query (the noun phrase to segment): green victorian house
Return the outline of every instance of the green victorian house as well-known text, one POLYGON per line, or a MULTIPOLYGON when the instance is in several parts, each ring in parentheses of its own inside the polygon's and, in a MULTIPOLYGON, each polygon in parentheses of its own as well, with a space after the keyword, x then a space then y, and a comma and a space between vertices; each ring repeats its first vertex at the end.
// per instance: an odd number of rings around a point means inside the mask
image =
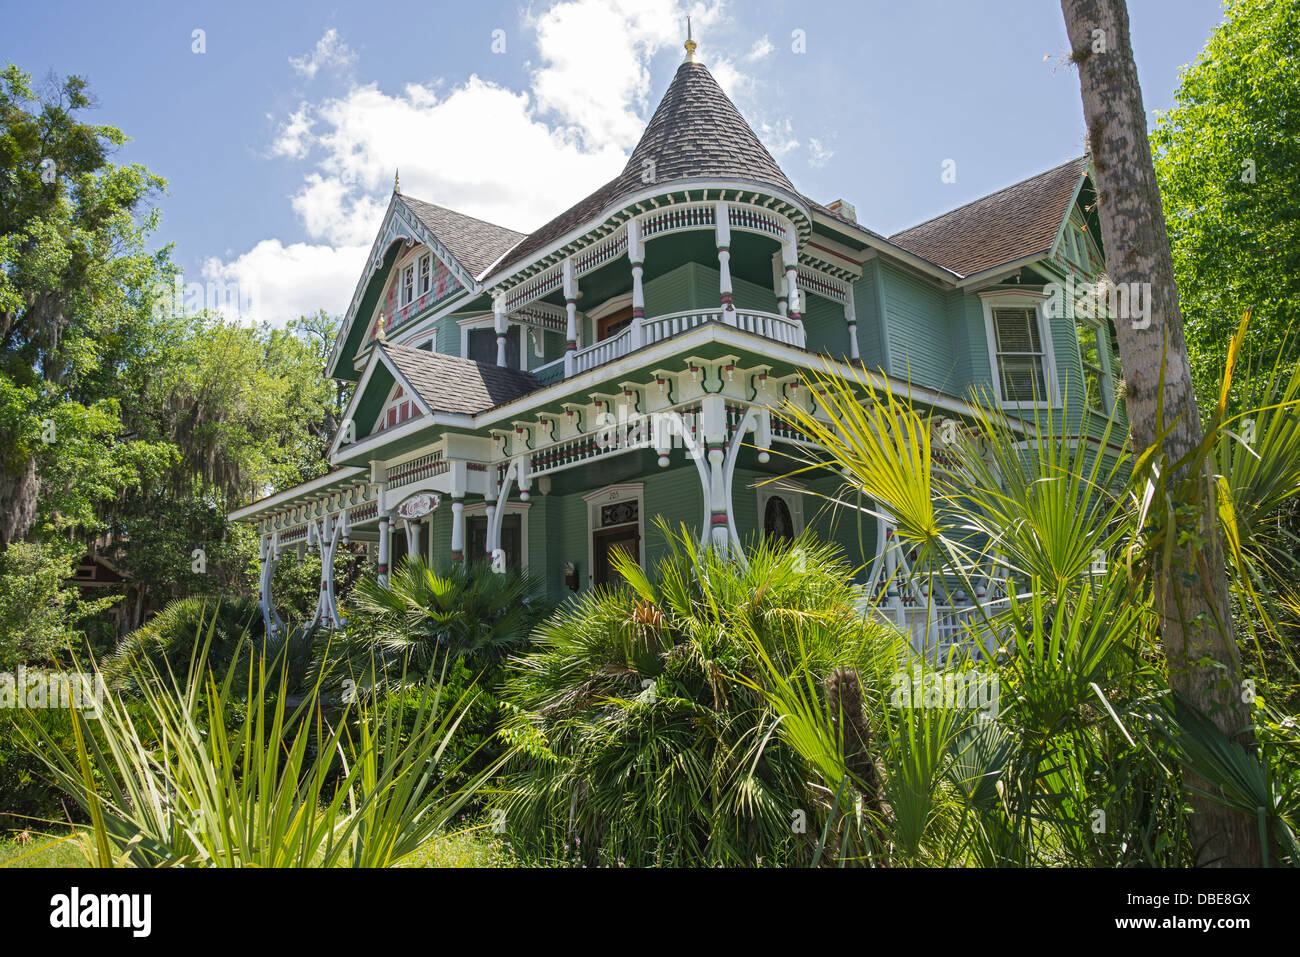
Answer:
MULTIPOLYGON (((803 377, 811 371, 862 375, 938 417, 959 421, 973 412, 969 396, 982 391, 1012 411, 1049 408, 1078 430, 1087 406, 1110 413, 1119 377, 1112 328, 1046 309, 1045 286, 1096 279, 1104 265, 1086 156, 887 238, 860 224, 848 202, 817 203, 797 190, 688 44, 685 58, 621 175, 528 235, 394 192, 329 361, 328 375, 357 383, 343 426, 332 442, 330 474, 240 508, 232 518, 255 525, 261 536, 261 603, 268 630, 285 627, 269 598, 276 562, 286 549, 318 548, 324 561, 315 625, 339 625, 332 566, 337 548, 367 549, 382 581, 406 554, 423 554, 434 563, 480 557, 533 572, 556 598, 607 583, 616 548, 650 566, 662 546, 649 531, 656 516, 695 528, 704 542, 731 550, 755 536, 795 537, 807 527, 839 544, 877 586, 907 566, 886 525, 831 515, 821 505, 837 479, 770 481, 794 470, 787 455, 807 440, 771 413, 787 400, 818 410, 803 377)), ((903 627, 931 624, 952 635, 964 609, 993 596, 998 580, 991 569, 982 595, 946 594, 938 612, 915 589, 890 587, 883 607, 903 627)))

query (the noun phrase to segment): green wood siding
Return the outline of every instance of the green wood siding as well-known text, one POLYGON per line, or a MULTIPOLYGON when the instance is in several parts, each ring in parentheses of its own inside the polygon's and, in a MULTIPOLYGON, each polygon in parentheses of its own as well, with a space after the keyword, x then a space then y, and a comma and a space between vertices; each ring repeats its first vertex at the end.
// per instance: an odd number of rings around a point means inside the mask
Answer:
POLYGON ((877 371, 885 367, 886 362, 882 342, 883 331, 880 320, 875 272, 872 268, 872 264, 868 263, 864 270, 864 275, 854 286, 854 303, 857 320, 857 336, 861 360, 869 371, 877 371))
POLYGON ((947 295, 931 282, 890 263, 883 263, 881 270, 883 279, 886 316, 885 329, 888 336, 889 372, 893 375, 936 390, 960 393, 964 384, 957 381, 958 371, 947 307, 947 295))

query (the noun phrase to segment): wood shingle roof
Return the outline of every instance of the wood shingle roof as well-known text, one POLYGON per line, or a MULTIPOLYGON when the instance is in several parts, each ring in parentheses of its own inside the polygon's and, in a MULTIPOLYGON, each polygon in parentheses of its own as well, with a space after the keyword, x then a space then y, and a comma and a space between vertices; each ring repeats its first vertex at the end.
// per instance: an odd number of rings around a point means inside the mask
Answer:
POLYGON ((527 235, 403 194, 400 198, 414 214, 427 226, 470 273, 476 277, 527 235))
POLYGON ((1080 178, 1088 170, 1088 156, 1083 156, 891 236, 889 242, 964 277, 1049 251, 1066 216, 1080 178))
POLYGON ((540 387, 538 380, 529 373, 396 344, 385 343, 380 346, 402 375, 432 411, 474 415, 519 397, 540 387))

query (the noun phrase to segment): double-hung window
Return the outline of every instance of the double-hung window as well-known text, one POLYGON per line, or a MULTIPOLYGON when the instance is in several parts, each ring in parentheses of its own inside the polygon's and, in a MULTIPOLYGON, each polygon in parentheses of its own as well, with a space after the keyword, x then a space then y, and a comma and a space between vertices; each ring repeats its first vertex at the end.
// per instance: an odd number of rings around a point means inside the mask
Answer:
POLYGON ((1040 327, 1037 308, 1032 305, 996 305, 991 308, 991 336, 995 354, 995 369, 1001 400, 1007 404, 1030 403, 1045 403, 1049 401, 1049 386, 1048 358, 1040 327))
POLYGON ((419 295, 423 296, 429 292, 431 287, 431 257, 427 255, 421 258, 419 266, 419 295))
POLYGON ((403 270, 402 277, 401 300, 401 306, 407 306, 413 298, 415 265, 411 264, 406 266, 403 270))
POLYGON ((1084 393, 1086 408, 1104 414, 1110 411, 1105 380, 1105 365, 1100 327, 1089 320, 1080 320, 1077 324, 1079 344, 1084 382, 1084 393))

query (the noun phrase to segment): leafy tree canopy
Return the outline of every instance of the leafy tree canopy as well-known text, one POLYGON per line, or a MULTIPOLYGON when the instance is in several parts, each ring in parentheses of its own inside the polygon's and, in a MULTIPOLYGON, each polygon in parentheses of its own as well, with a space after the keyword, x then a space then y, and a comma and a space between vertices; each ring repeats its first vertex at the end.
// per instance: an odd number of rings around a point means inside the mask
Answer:
MULTIPOLYGON (((1286 342, 1286 333, 1300 311, 1300 148, 1300 0, 1228 0, 1224 22, 1213 32, 1198 60, 1183 72, 1175 109, 1160 117, 1153 143, 1189 346, 1199 374, 1198 391, 1208 405, 1215 371, 1222 368, 1227 345, 1244 310, 1254 310, 1249 348, 1254 355, 1278 355, 1286 342)), ((1300 346, 1290 342, 1286 360, 1300 358, 1300 346)))

